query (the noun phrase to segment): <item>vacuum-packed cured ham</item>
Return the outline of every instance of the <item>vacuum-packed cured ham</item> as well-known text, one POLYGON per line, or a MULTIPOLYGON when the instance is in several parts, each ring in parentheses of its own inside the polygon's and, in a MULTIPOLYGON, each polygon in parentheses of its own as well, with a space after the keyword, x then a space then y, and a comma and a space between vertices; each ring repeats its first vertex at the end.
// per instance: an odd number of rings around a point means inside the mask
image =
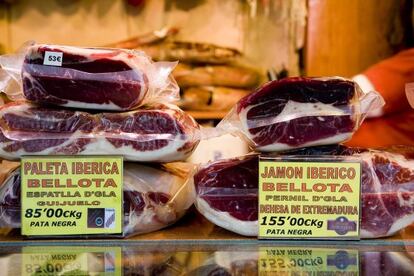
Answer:
POLYGON ((101 113, 95 114, 65 109, 56 109, 41 107, 22 102, 13 102, 0 108, 0 157, 15 160, 24 155, 123 155, 125 160, 142 161, 158 161, 167 162, 184 160, 192 153, 199 141, 199 127, 194 119, 175 106, 167 104, 157 104, 133 111, 121 113, 101 113))
MULTIPOLYGON (((171 163, 163 165, 152 166, 135 163, 125 163, 123 176, 124 180, 123 193, 124 224, 123 229, 123 235, 128 236, 150 232, 158 230, 172 224, 184 215, 186 211, 193 204, 194 198, 193 174, 194 166, 187 163, 171 163)), ((20 182, 20 169, 18 168, 9 173, 0 188, 0 228, 20 228, 21 225, 20 182)))
POLYGON ((231 88, 222 87, 204 86, 199 87, 191 87, 186 89, 181 92, 182 98, 178 105, 184 109, 206 111, 220 111, 222 110, 227 111, 231 109, 237 101, 249 93, 247 90, 231 88))
POLYGON ((178 86, 170 74, 175 66, 175 63, 162 62, 154 63, 143 52, 131 50, 100 48, 84 48, 68 46, 36 44, 30 46, 21 54, 5 56, 0 56, 0 66, 5 73, 0 87, 13 99, 19 99, 23 97, 30 101, 42 104, 55 105, 76 108, 107 110, 131 110, 144 104, 165 101, 174 101, 178 99, 178 86), (13 81, 18 81, 20 89, 12 88, 13 81), (9 80, 5 80, 9 76, 13 76, 9 80))
POLYGON ((348 140, 357 129, 368 111, 382 105, 382 98, 375 92, 364 94, 359 88, 355 82, 338 77, 328 78, 305 78, 296 77, 269 82, 240 100, 228 115, 218 126, 225 131, 233 131, 244 136, 257 151, 270 152, 317 145, 335 144, 348 140))
POLYGON ((194 67, 181 63, 173 70, 173 75, 180 87, 205 86, 220 86, 238 88, 250 88, 255 86, 259 80, 259 74, 255 71, 248 68, 225 65, 210 65, 194 67))
MULTIPOLYGON (((307 148, 280 153, 278 157, 303 155, 308 161, 313 157, 328 156, 341 156, 346 159, 348 157, 360 159, 362 163, 361 202, 361 238, 374 238, 390 236, 414 222, 414 159, 392 151, 369 150, 353 148, 349 148, 342 146, 323 146, 307 148)), ((218 161, 208 165, 200 170, 195 176, 195 182, 197 194, 196 205, 199 211, 208 219, 215 224, 229 230, 243 235, 254 236, 258 235, 258 154, 253 154, 238 158, 218 161)))

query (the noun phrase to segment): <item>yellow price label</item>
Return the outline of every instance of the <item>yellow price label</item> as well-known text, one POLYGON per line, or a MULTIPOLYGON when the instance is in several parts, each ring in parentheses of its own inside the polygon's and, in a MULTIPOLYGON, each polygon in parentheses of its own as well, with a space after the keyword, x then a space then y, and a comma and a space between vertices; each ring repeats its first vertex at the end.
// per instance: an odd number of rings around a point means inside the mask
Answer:
POLYGON ((259 238, 326 238, 359 239, 361 166, 359 162, 299 162, 261 159, 259 163, 259 238))
POLYGON ((122 251, 121 247, 76 247, 70 246, 50 247, 28 246, 23 248, 22 255, 21 274, 26 276, 33 275, 94 275, 115 276, 122 275, 122 251))
POLYGON ((53 157, 23 157, 21 163, 21 182, 22 222, 22 235, 36 236, 65 235, 103 234, 121 234, 123 223, 123 161, 122 157, 107 156, 103 157, 93 156, 57 156, 53 157))
POLYGON ((258 274, 263 276, 268 275, 351 275, 355 276, 359 275, 359 254, 357 250, 316 248, 309 248, 305 249, 301 248, 285 247, 261 247, 260 249, 258 266, 259 272, 258 274))

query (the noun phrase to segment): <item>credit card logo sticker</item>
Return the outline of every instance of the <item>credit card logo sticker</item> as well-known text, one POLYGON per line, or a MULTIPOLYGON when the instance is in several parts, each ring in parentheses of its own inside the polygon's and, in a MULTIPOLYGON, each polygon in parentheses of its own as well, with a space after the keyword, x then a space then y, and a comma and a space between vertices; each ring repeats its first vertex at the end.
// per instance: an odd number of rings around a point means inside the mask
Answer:
POLYGON ((115 209, 111 208, 88 208, 88 228, 104 228, 106 229, 111 228, 115 228, 115 209))

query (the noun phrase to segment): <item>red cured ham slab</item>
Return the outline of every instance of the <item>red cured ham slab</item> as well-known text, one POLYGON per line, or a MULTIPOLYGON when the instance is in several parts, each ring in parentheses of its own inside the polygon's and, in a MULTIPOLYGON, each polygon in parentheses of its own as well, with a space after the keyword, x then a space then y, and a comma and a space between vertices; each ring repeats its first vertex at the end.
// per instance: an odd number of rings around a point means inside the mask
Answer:
POLYGON ((257 151, 271 152, 303 147, 319 145, 336 144, 349 139, 360 124, 363 118, 363 113, 379 102, 380 96, 374 92, 363 95, 357 84, 352 81, 339 78, 301 78, 297 77, 284 79, 267 83, 249 95, 241 99, 230 114, 220 124, 225 130, 231 127, 243 135, 257 151), (362 108, 361 101, 365 97, 364 105, 362 108))
MULTIPOLYGON (((135 163, 125 163, 124 170, 124 229, 123 234, 127 236, 151 232, 165 227, 175 222, 184 215, 187 209, 193 204, 194 198, 194 187, 192 183, 192 175, 193 165, 182 163, 169 164, 164 167, 155 167, 143 165, 135 163), (181 173, 176 173, 178 169, 181 173)), ((8 177, 1 186, 0 191, 0 228, 20 228, 21 223, 20 184, 20 169, 16 169, 8 177)))
MULTIPOLYGON (((361 238, 374 238, 390 236, 414 222, 414 159, 408 159, 401 154, 392 152, 349 148, 341 146, 323 146, 303 149, 281 153, 281 155, 325 156, 330 155, 351 156, 361 157, 362 163, 362 171, 361 238)), ((257 217, 258 155, 251 155, 239 158, 215 162, 202 169, 194 176, 197 194, 196 206, 205 217, 217 225, 243 235, 256 236, 258 232, 257 217)))
POLYGON ((123 155, 126 160, 141 161, 180 161, 188 157, 196 147, 199 141, 198 133, 199 127, 195 121, 176 106, 164 104, 157 104, 133 111, 122 113, 103 113, 93 114, 70 110, 54 109, 35 106, 24 102, 19 102, 6 105, 0 108, 0 156, 7 159, 17 159, 23 155, 61 155, 65 154, 72 155, 76 154, 105 155, 123 155))
POLYGON ((142 52, 130 50, 98 48, 85 48, 66 46, 36 44, 28 47, 21 69, 21 79, 24 97, 28 100, 41 104, 56 105, 78 108, 109 110, 130 110, 149 102, 170 101, 178 98, 178 87, 170 74, 176 63, 154 63, 142 52))
POLYGON ((200 213, 213 223, 226 229, 244 235, 257 235, 258 203, 258 155, 249 155, 243 157, 220 161, 215 162, 200 170, 194 177, 197 195, 196 206, 200 213))

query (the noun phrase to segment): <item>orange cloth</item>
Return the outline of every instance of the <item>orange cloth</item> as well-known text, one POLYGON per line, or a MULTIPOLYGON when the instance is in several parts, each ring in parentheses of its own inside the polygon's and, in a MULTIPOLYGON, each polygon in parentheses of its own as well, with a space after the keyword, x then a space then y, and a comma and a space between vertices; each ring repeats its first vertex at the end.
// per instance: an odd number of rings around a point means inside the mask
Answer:
POLYGON ((395 145, 414 145, 414 111, 406 111, 404 112, 396 113, 394 114, 377 118, 366 119, 359 129, 354 135, 350 141, 346 143, 348 145, 362 147, 385 147, 395 145))
POLYGON ((405 83, 414 82, 414 48, 400 52, 394 56, 378 63, 370 67, 363 73, 371 82, 374 87, 385 98, 384 114, 382 117, 365 120, 360 128, 353 137, 347 144, 352 146, 371 147, 379 147, 395 145, 414 145, 414 110, 410 107, 405 94, 405 83))
POLYGON ((411 110, 405 94, 405 83, 414 82, 414 48, 407 50, 403 51, 392 57, 384 60, 368 68, 363 74, 370 80, 377 91, 379 91, 384 98, 386 104, 384 108, 385 113, 400 112, 404 110, 411 110))

